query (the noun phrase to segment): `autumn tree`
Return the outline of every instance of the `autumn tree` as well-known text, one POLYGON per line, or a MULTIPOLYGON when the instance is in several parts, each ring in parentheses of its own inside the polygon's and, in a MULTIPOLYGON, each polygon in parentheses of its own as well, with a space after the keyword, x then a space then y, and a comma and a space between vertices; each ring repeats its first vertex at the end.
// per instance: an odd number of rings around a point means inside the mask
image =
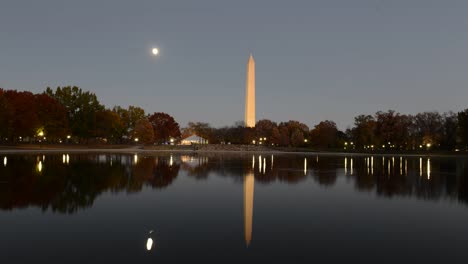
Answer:
POLYGON ((107 109, 96 112, 96 128, 94 132, 95 137, 105 138, 112 142, 120 142, 123 135, 123 129, 124 125, 119 115, 113 111, 107 109))
MULTIPOLYGON (((272 142, 272 137, 274 128, 277 128, 277 124, 274 122, 270 120, 266 119, 262 119, 257 122, 255 128, 256 137, 259 138, 266 138, 266 139, 265 143, 270 144, 268 143, 272 142)), ((278 140, 273 140, 276 141, 278 140)))
POLYGON ((44 93, 35 95, 35 101, 37 110, 37 114, 41 128, 44 131, 48 138, 53 139, 65 138, 69 131, 68 130, 67 113, 65 108, 55 99, 44 93))
POLYGON ((133 139, 139 139, 137 140, 146 144, 150 144, 154 142, 154 132, 152 124, 146 119, 140 119, 140 120, 136 122, 133 132, 133 136, 132 134, 133 139))
POLYGON ((278 129, 280 134, 280 145, 285 146, 292 146, 296 147, 299 146, 304 145, 304 139, 308 137, 309 133, 309 129, 308 126, 300 122, 293 120, 286 122, 282 122, 278 125, 278 129))
POLYGON ((179 125, 174 119, 173 117, 166 113, 161 112, 157 112, 149 116, 148 120, 152 124, 154 132, 155 141, 159 143, 163 143, 168 142, 171 138, 178 139, 181 135, 179 125))
POLYGON ((9 131, 9 137, 15 138, 20 137, 30 137, 35 136, 37 131, 40 126, 40 123, 37 115, 37 111, 35 101, 35 96, 30 92, 19 92, 11 90, 7 90, 5 93, 5 98, 8 100, 9 112, 12 116, 11 124, 11 128, 9 131))

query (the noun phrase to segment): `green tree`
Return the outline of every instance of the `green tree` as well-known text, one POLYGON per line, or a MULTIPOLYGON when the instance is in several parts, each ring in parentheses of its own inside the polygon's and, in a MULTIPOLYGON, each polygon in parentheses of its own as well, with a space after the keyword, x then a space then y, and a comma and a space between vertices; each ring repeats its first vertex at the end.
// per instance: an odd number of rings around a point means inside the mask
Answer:
POLYGON ((128 136, 130 136, 130 134, 133 130, 134 129, 136 124, 139 120, 144 119, 146 118, 144 109, 134 106, 130 106, 126 109, 119 106, 115 106, 113 109, 113 113, 114 112, 119 116, 122 121, 123 125, 123 135, 128 136))
POLYGON ((104 106, 100 104, 95 94, 90 92, 84 91, 80 88, 75 86, 69 86, 65 87, 59 87, 54 91, 48 87, 46 93, 61 103, 65 108, 67 112, 67 118, 73 135, 82 138, 89 138, 93 136, 96 130, 96 114, 100 111, 104 111, 104 106))

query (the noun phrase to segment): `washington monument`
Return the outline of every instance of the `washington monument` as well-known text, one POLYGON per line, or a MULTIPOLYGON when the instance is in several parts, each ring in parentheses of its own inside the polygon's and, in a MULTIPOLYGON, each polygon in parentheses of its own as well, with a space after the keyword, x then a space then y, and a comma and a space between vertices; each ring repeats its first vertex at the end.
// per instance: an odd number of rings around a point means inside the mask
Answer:
POLYGON ((255 62, 252 54, 250 54, 247 65, 246 89, 245 112, 245 127, 255 127, 256 122, 255 111, 255 62))

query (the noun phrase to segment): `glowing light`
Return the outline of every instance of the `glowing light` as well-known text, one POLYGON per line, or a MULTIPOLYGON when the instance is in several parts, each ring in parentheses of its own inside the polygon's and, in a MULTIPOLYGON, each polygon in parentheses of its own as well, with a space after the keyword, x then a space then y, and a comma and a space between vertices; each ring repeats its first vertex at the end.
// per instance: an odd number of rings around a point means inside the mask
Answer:
POLYGON ((273 169, 273 163, 274 159, 273 155, 271 155, 271 169, 273 169))
POLYGON ((306 139, 304 139, 304 143, 307 143, 309 141, 306 139))
POLYGON ((307 158, 304 158, 304 175, 308 174, 307 173, 307 158))
POLYGON ((266 170, 266 158, 264 158, 263 163, 263 174, 265 174, 266 170))
POLYGON ((137 164, 138 162, 138 155, 136 154, 134 154, 134 163, 137 164))
POLYGON ((428 142, 426 145, 427 148, 430 148, 431 146, 430 142, 429 144, 428 142))
POLYGON ((146 248, 149 252, 152 248, 153 244, 153 240, 152 238, 148 238, 146 245, 146 248))
POLYGON ((373 155, 371 158, 371 174, 373 175, 374 168, 373 161, 373 155))
POLYGON ((407 161, 405 158, 405 175, 407 175, 407 161))
POLYGON ((5 156, 3 160, 3 163, 6 168, 7 165, 7 157, 5 156))
POLYGON ((41 172, 43 168, 42 161, 39 161, 36 166, 36 170, 39 172, 41 172))
POLYGON ((69 164, 69 162, 70 158, 68 154, 66 156, 66 163, 69 164))
POLYGON ((403 175, 402 170, 402 157, 400 157, 400 161, 399 165, 400 169, 400 175, 403 175))
POLYGON ((344 162, 345 176, 347 173, 347 157, 345 157, 344 162))
POLYGON ((351 158, 350 161, 350 174, 353 175, 353 158, 351 158))
POLYGON ((71 137, 71 135, 67 135, 67 139, 70 139, 71 137))
POLYGON ((259 173, 261 173, 262 169, 262 159, 260 154, 258 158, 259 162, 259 173))
POLYGON ((255 167, 255 157, 253 154, 252 159, 252 169, 256 168, 255 167))
POLYGON ((427 179, 430 179, 431 173, 431 165, 430 158, 428 158, 427 161, 427 179))
POLYGON ((43 137, 44 136, 44 132, 42 131, 41 130, 38 134, 38 136, 43 137))
POLYGON ((66 156, 64 153, 62 156, 62 161, 64 165, 66 162, 66 156))
POLYGON ((256 144, 256 141, 254 140, 252 140, 252 144, 256 144))
POLYGON ((173 164, 173 157, 171 154, 170 158, 170 162, 169 164, 172 168, 173 164))
POLYGON ((154 55, 158 55, 159 53, 159 49, 157 48, 153 48, 152 51, 153 56, 154 55))
POLYGON ((139 141, 139 138, 135 138, 134 141, 137 142, 139 141))
POLYGON ((420 158, 419 163, 420 176, 422 176, 422 158, 420 158))

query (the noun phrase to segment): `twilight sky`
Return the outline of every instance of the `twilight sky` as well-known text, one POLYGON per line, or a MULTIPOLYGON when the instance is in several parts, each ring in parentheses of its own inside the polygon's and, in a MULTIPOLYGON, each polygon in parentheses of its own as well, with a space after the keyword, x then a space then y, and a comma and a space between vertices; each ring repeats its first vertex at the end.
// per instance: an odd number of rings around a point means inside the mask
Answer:
POLYGON ((468 108, 468 1, 464 0, 263 0, 167 0, 126 1, 122 0, 28 0, 2 0, 0 7, 0 88, 40 92, 47 87, 75 85, 95 93, 106 107, 135 105, 143 107, 147 112, 163 111, 171 114, 184 127, 188 121, 208 122, 215 126, 230 125, 244 117, 244 105, 246 65, 249 53, 253 53, 256 61, 257 119, 266 118, 276 121, 298 120, 312 127, 326 118, 335 121, 341 130, 353 124, 353 116, 391 109, 409 114, 425 111, 458 111, 468 108), (150 56, 152 46, 160 47, 159 57, 150 56))

